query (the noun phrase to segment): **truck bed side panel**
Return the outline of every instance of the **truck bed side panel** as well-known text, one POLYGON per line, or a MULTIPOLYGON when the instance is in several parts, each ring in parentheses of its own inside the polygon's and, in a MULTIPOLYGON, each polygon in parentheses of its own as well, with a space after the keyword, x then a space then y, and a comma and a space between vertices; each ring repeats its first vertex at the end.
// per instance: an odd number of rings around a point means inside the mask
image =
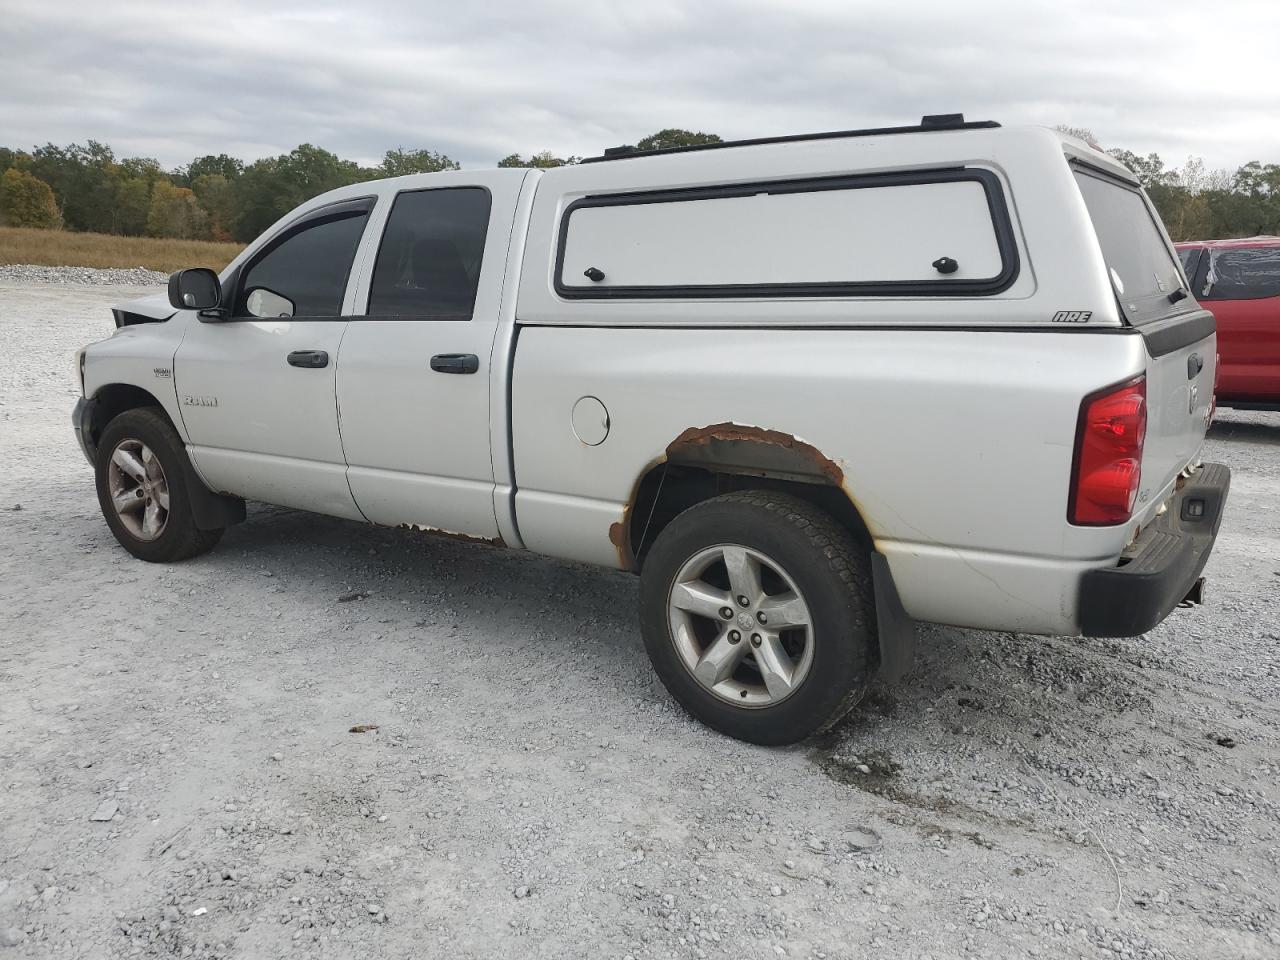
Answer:
POLYGON ((620 519, 638 480, 684 430, 729 422, 791 434, 815 447, 842 470, 844 486, 890 564, 907 610, 915 617, 970 625, 1061 633, 1073 630, 1078 577, 1090 564, 1116 555, 1131 536, 1133 523, 1111 528, 1072 528, 1065 517, 1078 407, 1085 393, 1143 372, 1147 357, 1141 336, 1122 332, 1000 332, 913 330, 664 329, 524 327, 516 354, 512 398, 517 510, 524 542, 533 550, 592 563, 622 565, 608 528, 620 519), (582 396, 597 396, 607 407, 611 429, 604 443, 589 447, 574 436, 569 415, 582 396))

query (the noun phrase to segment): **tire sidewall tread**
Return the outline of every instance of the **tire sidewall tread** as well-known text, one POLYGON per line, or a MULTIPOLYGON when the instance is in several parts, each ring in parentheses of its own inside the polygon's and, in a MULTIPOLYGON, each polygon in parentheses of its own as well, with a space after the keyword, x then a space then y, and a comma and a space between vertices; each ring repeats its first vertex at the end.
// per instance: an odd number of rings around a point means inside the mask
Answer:
POLYGON ((831 728, 862 698, 879 661, 869 554, 835 518, 800 497, 774 491, 752 490, 723 495, 690 507, 664 528, 646 558, 641 574, 640 615, 645 644, 656 673, 673 696, 692 715, 715 729, 742 740, 765 745, 790 744, 831 728), (760 708, 737 707, 719 698, 696 681, 680 659, 670 633, 667 605, 671 582, 686 560, 701 548, 717 543, 737 543, 759 550, 781 565, 799 586, 813 617, 814 660, 801 687, 777 705, 760 708))
POLYGON ((99 503, 106 522, 119 543, 136 558, 149 562, 166 563, 187 559, 211 549, 221 537, 223 530, 198 530, 191 508, 186 475, 187 455, 181 439, 165 415, 156 406, 126 410, 111 420, 104 429, 98 444, 95 466, 95 478, 99 503), (108 479, 108 466, 116 446, 124 439, 136 439, 148 446, 160 461, 169 493, 170 505, 165 529, 155 540, 145 541, 134 537, 121 522, 111 502, 108 479))

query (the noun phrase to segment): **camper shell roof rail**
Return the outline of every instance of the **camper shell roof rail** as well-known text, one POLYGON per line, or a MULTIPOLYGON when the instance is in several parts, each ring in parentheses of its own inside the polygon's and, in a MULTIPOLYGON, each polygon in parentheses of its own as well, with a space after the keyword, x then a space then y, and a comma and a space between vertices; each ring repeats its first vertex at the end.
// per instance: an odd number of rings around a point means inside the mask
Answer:
POLYGON ((755 138, 648 150, 642 150, 630 144, 606 149, 601 156, 585 158, 580 162, 588 163, 716 149, 817 140, 927 132, 999 128, 1000 124, 994 121, 965 121, 962 113, 923 116, 919 125, 859 129, 755 138))

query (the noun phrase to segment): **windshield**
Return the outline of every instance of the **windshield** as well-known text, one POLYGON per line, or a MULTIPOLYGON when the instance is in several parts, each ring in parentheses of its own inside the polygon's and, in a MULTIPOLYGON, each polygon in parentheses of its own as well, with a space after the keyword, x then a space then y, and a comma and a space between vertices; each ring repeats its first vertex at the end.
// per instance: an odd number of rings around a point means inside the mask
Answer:
POLYGON ((1178 261, 1174 258, 1144 196, 1136 189, 1104 175, 1077 168, 1074 173, 1095 229, 1112 284, 1127 321, 1135 325, 1152 321, 1170 313, 1175 306, 1168 296, 1183 286, 1178 261))

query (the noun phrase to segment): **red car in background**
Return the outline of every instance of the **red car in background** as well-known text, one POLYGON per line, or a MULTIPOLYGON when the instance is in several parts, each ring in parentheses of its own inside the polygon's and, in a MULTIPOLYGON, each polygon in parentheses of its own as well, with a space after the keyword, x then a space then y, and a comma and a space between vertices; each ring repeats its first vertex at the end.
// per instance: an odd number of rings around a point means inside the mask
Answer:
POLYGON ((1220 358, 1216 396, 1218 405, 1237 408, 1280 410, 1280 237, 1269 236, 1227 240, 1186 242, 1175 244, 1195 297, 1217 320, 1217 347, 1220 358))

